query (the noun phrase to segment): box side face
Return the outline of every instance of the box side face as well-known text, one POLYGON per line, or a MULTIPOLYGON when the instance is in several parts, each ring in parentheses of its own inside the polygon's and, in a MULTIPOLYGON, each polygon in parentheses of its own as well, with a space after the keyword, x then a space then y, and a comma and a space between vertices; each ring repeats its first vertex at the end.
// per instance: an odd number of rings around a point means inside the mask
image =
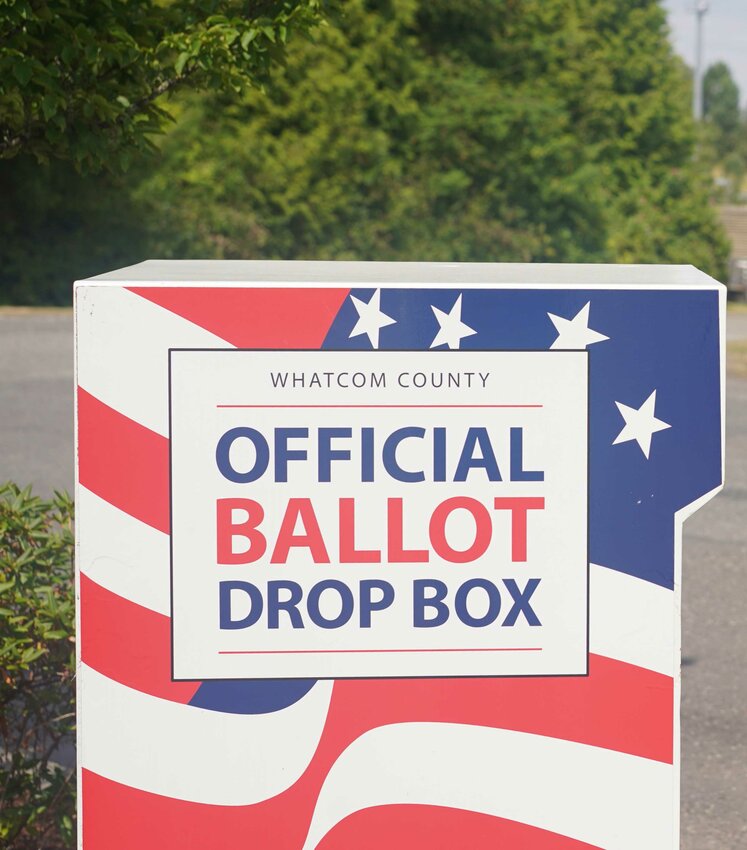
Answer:
POLYGON ((223 848, 253 833, 267 836, 267 848, 305 850, 328 840, 355 847, 366 834, 410 848, 435 829, 469 837, 470 846, 533 845, 556 833, 574 847, 677 848, 680 541, 682 515, 722 484, 722 305, 718 291, 599 289, 572 287, 296 288, 78 286, 76 298, 80 841, 84 850, 125 850, 146 841, 160 848, 183 847, 187 831, 199 848, 223 848))

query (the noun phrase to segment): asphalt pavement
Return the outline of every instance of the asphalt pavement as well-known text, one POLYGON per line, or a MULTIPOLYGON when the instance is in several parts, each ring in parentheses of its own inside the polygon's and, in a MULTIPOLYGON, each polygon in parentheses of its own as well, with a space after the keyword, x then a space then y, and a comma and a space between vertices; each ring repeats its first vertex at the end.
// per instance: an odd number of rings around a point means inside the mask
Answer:
POLYGON ((747 613, 747 379, 731 379, 727 381, 726 486, 720 494, 686 522, 683 546, 682 831, 682 850, 739 850, 747 847, 747 613))
MULTIPOLYGON (((725 490, 686 523, 683 561, 682 850, 736 850, 747 847, 747 538, 747 380, 732 378, 727 381, 727 482, 725 490)), ((41 494, 49 494, 55 488, 73 489, 73 340, 71 311, 0 310, 0 481, 8 479, 31 485, 41 494)), ((747 313, 729 316, 728 338, 747 339, 747 313)))
POLYGON ((28 310, 0 308, 0 482, 10 479, 22 485, 31 484, 40 495, 50 495, 54 489, 74 490, 73 404, 73 323, 71 310, 28 310))

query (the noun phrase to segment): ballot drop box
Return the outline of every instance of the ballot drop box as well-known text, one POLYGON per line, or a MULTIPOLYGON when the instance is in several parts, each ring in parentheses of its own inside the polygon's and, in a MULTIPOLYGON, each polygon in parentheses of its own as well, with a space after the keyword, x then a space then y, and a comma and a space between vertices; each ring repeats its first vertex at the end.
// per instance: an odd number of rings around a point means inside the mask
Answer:
POLYGON ((650 266, 324 262, 152 261, 76 283, 77 503, 79 838, 82 850, 374 850, 529 848, 533 850, 675 850, 679 845, 679 733, 682 528, 685 519, 722 487, 724 288, 691 266, 650 266))

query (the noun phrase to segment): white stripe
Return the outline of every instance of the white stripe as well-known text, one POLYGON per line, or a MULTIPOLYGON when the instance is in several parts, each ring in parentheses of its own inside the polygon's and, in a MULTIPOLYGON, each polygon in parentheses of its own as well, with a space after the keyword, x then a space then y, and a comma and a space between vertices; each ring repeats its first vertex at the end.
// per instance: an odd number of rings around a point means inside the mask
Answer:
POLYGON ((77 290, 76 313, 77 376, 79 386, 115 410, 162 435, 168 435, 168 348, 183 347, 231 348, 227 342, 181 317, 121 287, 82 287, 77 290))
POLYGON ((78 491, 76 507, 76 520, 79 530, 79 545, 78 562, 81 572, 106 589, 139 605, 162 614, 170 615, 170 569, 169 536, 119 510, 81 485, 78 491))
POLYGON ((82 766, 104 777, 135 788, 173 798, 209 804, 234 806, 252 804, 281 793, 299 779, 314 755, 326 720, 332 688, 332 682, 319 681, 302 700, 283 710, 259 715, 238 715, 208 710, 156 698, 112 681, 86 665, 80 664, 80 720, 85 732, 79 739, 79 755, 82 766))
POLYGON ((675 600, 673 591, 655 584, 615 570, 592 564, 590 568, 590 652, 673 676, 675 672, 674 632, 675 600))
MULTIPOLYGON (((78 494, 77 521, 82 530, 79 560, 81 571, 101 586, 139 605, 162 614, 170 614, 169 537, 124 513, 81 486, 78 494)), ((590 576, 590 652, 672 676, 674 671, 674 594, 665 588, 608 568, 592 564, 590 576)))
POLYGON ((353 812, 369 807, 398 804, 419 804, 457 808, 496 816, 548 830, 609 850, 671 850, 674 846, 670 806, 676 777, 672 766, 607 750, 540 736, 468 725, 429 723, 408 723, 380 727, 361 736, 340 756, 328 775, 318 799, 304 850, 312 850, 332 827, 353 812))

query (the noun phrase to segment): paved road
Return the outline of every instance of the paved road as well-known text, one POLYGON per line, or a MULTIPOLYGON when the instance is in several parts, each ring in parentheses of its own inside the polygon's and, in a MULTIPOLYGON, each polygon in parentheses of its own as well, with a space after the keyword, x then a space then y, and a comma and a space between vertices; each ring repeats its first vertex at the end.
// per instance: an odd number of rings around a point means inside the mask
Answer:
POLYGON ((10 479, 22 484, 33 484, 36 491, 47 496, 54 488, 72 490, 74 478, 73 419, 73 332, 71 311, 47 311, 21 312, 0 310, 0 482, 10 479))
POLYGON ((738 312, 730 313, 728 317, 727 330, 727 341, 743 340, 747 339, 747 313, 743 309, 738 312))
MULTIPOLYGON (((728 471, 726 491, 687 522, 684 549, 683 654, 683 757, 682 850, 735 850, 747 846, 747 613, 747 380, 728 381, 727 454, 728 471)), ((0 312, 0 478, 32 483, 43 494, 55 487, 73 488, 72 423, 72 320, 69 312, 19 314, 0 312)), ((747 314, 730 318, 730 337, 747 338, 747 314)))
POLYGON ((727 381, 727 479, 724 491, 686 522, 683 555, 683 701, 682 705, 683 757, 682 850, 736 850, 747 847, 747 623, 747 379, 727 381))

